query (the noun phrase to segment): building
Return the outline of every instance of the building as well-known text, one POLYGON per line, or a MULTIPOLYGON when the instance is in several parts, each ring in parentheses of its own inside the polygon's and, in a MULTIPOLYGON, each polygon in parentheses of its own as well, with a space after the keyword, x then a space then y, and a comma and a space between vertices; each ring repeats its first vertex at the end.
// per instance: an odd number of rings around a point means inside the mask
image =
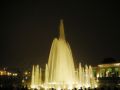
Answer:
POLYGON ((96 74, 95 74, 98 81, 99 86, 105 86, 103 87, 107 86, 111 86, 111 87, 115 86, 120 87, 120 59, 119 61, 114 59, 115 58, 105 58, 102 63, 98 65, 95 69, 96 70, 96 74))

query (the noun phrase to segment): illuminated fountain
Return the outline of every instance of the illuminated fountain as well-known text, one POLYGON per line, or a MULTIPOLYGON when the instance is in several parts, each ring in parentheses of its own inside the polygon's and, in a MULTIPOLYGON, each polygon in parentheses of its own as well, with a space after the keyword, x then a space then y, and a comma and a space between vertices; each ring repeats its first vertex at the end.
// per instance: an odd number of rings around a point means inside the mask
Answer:
POLYGON ((81 88, 89 88, 87 87, 95 88, 96 86, 95 77, 94 79, 92 68, 91 66, 88 67, 87 65, 84 67, 81 66, 81 64, 79 64, 79 68, 77 69, 75 69, 74 65, 73 58, 70 46, 68 42, 66 42, 64 31, 63 21, 61 19, 60 26, 60 34, 59 38, 55 38, 53 41, 50 52, 49 57, 48 64, 46 64, 45 73, 45 78, 43 83, 42 83, 38 81, 39 76, 38 72, 39 72, 38 66, 36 66, 36 69, 34 69, 35 67, 33 66, 31 85, 32 87, 32 84, 34 88, 35 86, 39 87, 42 87, 46 89, 53 88, 60 90, 58 89, 66 89, 81 88))
POLYGON ((41 83, 42 85, 42 77, 41 79, 42 75, 41 68, 39 68, 39 65, 33 65, 32 72, 31 84, 31 88, 41 89, 40 88, 41 83))

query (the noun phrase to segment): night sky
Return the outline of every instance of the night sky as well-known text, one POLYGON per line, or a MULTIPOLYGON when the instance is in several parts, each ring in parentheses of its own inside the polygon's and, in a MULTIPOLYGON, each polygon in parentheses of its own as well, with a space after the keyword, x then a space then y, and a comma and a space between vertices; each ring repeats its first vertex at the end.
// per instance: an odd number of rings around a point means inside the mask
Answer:
POLYGON ((64 26, 65 30, 66 38, 70 45, 72 50, 74 59, 75 65, 79 63, 77 62, 81 62, 84 64, 89 64, 96 65, 100 63, 103 59, 108 57, 112 57, 116 59, 120 59, 120 26, 119 24, 120 20, 120 16, 118 7, 117 2, 114 2, 110 0, 102 2, 103 1, 97 2, 89 0, 89 2, 80 0, 78 1, 80 2, 72 2, 74 1, 64 2, 61 1, 57 2, 48 2, 46 1, 42 2, 32 1, 28 0, 28 1, 24 0, 24 2, 18 2, 6 1, 1 3, 1 19, 0 17, 1 25, 1 45, 0 50, 1 54, 0 59, 0 67, 14 67, 31 68, 32 63, 33 64, 40 64, 41 67, 44 67, 48 60, 50 49, 53 39, 59 35, 59 25, 60 19, 64 19, 64 26))

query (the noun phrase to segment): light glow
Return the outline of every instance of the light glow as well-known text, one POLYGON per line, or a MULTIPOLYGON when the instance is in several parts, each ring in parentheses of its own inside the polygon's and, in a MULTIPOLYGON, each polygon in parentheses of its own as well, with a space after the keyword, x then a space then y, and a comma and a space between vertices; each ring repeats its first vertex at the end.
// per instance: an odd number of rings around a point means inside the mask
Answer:
POLYGON ((103 64, 97 66, 99 67, 120 67, 120 63, 114 63, 110 64, 103 64))

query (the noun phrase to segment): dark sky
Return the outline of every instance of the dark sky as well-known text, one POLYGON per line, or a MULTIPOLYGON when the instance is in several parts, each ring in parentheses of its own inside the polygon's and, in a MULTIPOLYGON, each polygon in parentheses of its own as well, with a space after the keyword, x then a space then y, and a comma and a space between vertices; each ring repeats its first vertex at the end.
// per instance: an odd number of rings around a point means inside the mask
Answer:
POLYGON ((119 18, 120 16, 117 2, 109 0, 105 2, 99 1, 101 2, 97 2, 89 0, 89 2, 80 0, 77 2, 72 1, 66 2, 58 1, 60 2, 48 2, 46 1, 42 2, 33 0, 33 1, 28 0, 28 1, 24 0, 24 2, 18 2, 6 1, 1 3, 1 38, 1 48, 0 67, 8 66, 9 67, 25 67, 23 68, 29 67, 33 64, 40 64, 42 68, 46 65, 44 64, 47 63, 50 49, 53 39, 59 35, 59 23, 60 19, 64 19, 64 23, 66 38, 70 45, 72 50, 75 63, 81 62, 84 64, 89 64, 96 65, 100 63, 104 58, 108 57, 112 57, 118 59, 120 58, 120 27, 119 22, 120 22, 119 18))

